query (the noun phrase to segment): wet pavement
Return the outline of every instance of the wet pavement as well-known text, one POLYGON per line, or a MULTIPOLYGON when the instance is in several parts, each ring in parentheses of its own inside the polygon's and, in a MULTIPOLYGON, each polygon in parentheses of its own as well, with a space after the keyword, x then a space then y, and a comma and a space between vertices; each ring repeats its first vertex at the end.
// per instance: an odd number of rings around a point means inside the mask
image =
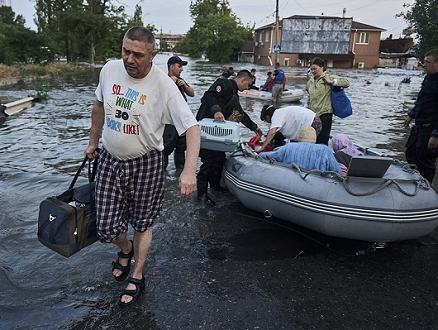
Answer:
MULTIPOLYGON (((96 243, 67 259, 51 251, 39 243, 36 236, 38 205, 44 198, 66 189, 80 161, 87 142, 90 114, 97 74, 86 75, 38 82, 49 90, 50 99, 6 120, 0 127, 1 144, 0 197, 2 208, 0 215, 0 329, 66 329, 71 330, 94 329, 188 329, 259 329, 263 330, 296 329, 438 329, 438 231, 419 239, 391 243, 383 248, 366 242, 330 237, 275 219, 266 219, 260 214, 246 208, 231 194, 211 193, 217 204, 214 208, 199 204, 195 196, 180 200, 175 169, 171 165, 167 174, 166 200, 162 214, 154 227, 153 242, 145 268, 146 290, 137 303, 129 308, 118 307, 116 303, 126 284, 113 281, 110 262, 116 258, 116 247, 96 243)), ((402 159, 407 133, 401 127, 406 110, 400 103, 418 88, 422 77, 413 75, 411 86, 399 85, 404 73, 341 71, 353 81, 349 92, 355 106, 355 116, 334 123, 334 131, 347 132, 355 141, 402 159), (366 78, 373 84, 364 84, 366 78), (354 135, 360 129, 361 136, 354 135)), ((223 68, 194 64, 182 73, 195 88, 198 97, 188 102, 195 111, 201 94, 209 85, 208 73, 202 82, 200 78, 207 69, 212 77, 223 68)), ((26 85, 0 89, 0 97, 16 97, 31 94, 33 86, 26 85)), ((262 103, 248 100, 243 102, 251 117, 257 122, 262 103)), ((298 84, 306 79, 297 77, 298 84)))

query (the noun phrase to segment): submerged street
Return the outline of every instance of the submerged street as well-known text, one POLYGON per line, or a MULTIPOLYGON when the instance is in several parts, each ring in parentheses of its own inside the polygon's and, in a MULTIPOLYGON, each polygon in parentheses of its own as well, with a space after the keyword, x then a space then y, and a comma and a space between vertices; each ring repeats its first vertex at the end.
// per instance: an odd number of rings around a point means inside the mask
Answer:
MULTIPOLYGON (((96 71, 76 76, 59 77, 18 86, 1 87, 0 98, 21 98, 31 94, 37 83, 48 89, 49 99, 8 118, 0 127, 1 140, 0 199, 2 207, 0 218, 0 329, 66 329, 71 330, 94 329, 188 329, 256 329, 269 330, 288 329, 438 329, 438 230, 420 239, 390 243, 384 246, 366 242, 330 237, 275 219, 264 219, 262 215, 247 209, 232 194, 211 192, 217 206, 209 207, 198 203, 195 195, 180 200, 177 173, 171 165, 166 175, 166 197, 163 211, 154 228, 152 245, 145 268, 146 290, 137 303, 129 308, 117 307, 117 301, 126 284, 113 281, 110 262, 116 259, 117 249, 97 242, 67 259, 44 247, 37 239, 37 218, 39 204, 44 198, 65 191, 81 161, 87 141, 91 109, 98 75, 96 71)), ((345 132, 355 142, 403 160, 404 144, 409 133, 401 127, 407 110, 402 103, 420 89, 422 73, 389 70, 343 70, 338 72, 351 80, 351 87, 346 91, 353 103, 353 116, 333 122, 333 132, 345 132), (399 83, 407 76, 412 77, 410 85, 399 83)), ((201 95, 225 68, 188 59, 189 63, 182 75, 195 90, 195 97, 188 100, 190 107, 196 113, 201 95)), ((242 104, 256 123, 267 133, 267 126, 258 119, 263 102, 255 100, 242 100, 242 104)), ((306 78, 304 70, 288 72, 288 82, 303 90, 306 78)), ((257 67, 258 81, 262 82, 269 68, 257 67)), ((165 69, 166 55, 158 55, 155 63, 165 69)), ((233 63, 235 69, 251 68, 251 64, 233 63)), ((244 140, 253 136, 244 129, 244 140)))

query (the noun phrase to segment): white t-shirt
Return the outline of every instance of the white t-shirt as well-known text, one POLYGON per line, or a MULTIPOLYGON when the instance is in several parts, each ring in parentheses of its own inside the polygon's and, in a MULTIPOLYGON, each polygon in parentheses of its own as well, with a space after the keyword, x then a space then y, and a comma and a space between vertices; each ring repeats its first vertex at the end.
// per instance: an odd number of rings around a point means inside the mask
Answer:
POLYGON ((153 65, 147 76, 141 79, 135 79, 128 75, 121 60, 109 61, 101 70, 99 83, 95 92, 98 100, 103 103, 105 114, 105 119, 102 137, 103 146, 115 157, 121 160, 126 160, 139 157, 152 150, 163 150, 163 135, 165 124, 173 124, 181 136, 189 128, 198 124, 194 116, 176 85, 164 71, 153 65))
POLYGON ((315 116, 315 113, 311 110, 307 108, 299 106, 289 106, 276 109, 271 119, 271 128, 278 128, 277 131, 280 131, 288 140, 292 140, 296 141, 298 137, 299 132, 302 127, 309 126, 312 124, 315 116))

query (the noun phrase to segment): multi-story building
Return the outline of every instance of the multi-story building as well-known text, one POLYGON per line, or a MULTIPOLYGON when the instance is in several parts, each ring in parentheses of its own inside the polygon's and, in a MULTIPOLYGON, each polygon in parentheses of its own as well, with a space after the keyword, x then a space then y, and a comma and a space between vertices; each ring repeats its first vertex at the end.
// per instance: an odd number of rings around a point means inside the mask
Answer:
POLYGON ((172 34, 156 33, 158 34, 154 34, 156 46, 156 50, 157 49, 161 51, 172 52, 174 49, 175 45, 185 37, 185 34, 172 34))
POLYGON ((317 56, 325 60, 327 67, 344 68, 354 68, 371 69, 377 67, 379 63, 379 50, 381 34, 385 29, 354 21, 352 18, 320 16, 307 16, 296 15, 282 19, 279 24, 273 23, 256 29, 254 39, 254 63, 269 66, 274 64, 275 60, 285 67, 307 67, 311 59, 317 56))

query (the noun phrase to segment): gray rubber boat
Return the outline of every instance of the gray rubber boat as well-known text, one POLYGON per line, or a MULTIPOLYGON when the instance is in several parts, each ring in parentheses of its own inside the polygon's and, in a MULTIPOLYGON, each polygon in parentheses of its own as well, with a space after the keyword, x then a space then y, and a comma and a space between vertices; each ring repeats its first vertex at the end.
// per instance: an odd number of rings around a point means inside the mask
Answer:
MULTIPOLYGON (((248 208, 262 213, 266 216, 273 216, 330 236, 340 237, 380 243, 418 238, 431 233, 438 225, 438 195, 426 179, 410 166, 393 159, 382 178, 372 177, 349 176, 343 177, 336 173, 302 169, 294 165, 289 165, 262 159, 243 142, 234 152, 229 154, 225 165, 224 176, 228 189, 248 208)), ((365 149, 364 158, 371 156, 365 149)))

